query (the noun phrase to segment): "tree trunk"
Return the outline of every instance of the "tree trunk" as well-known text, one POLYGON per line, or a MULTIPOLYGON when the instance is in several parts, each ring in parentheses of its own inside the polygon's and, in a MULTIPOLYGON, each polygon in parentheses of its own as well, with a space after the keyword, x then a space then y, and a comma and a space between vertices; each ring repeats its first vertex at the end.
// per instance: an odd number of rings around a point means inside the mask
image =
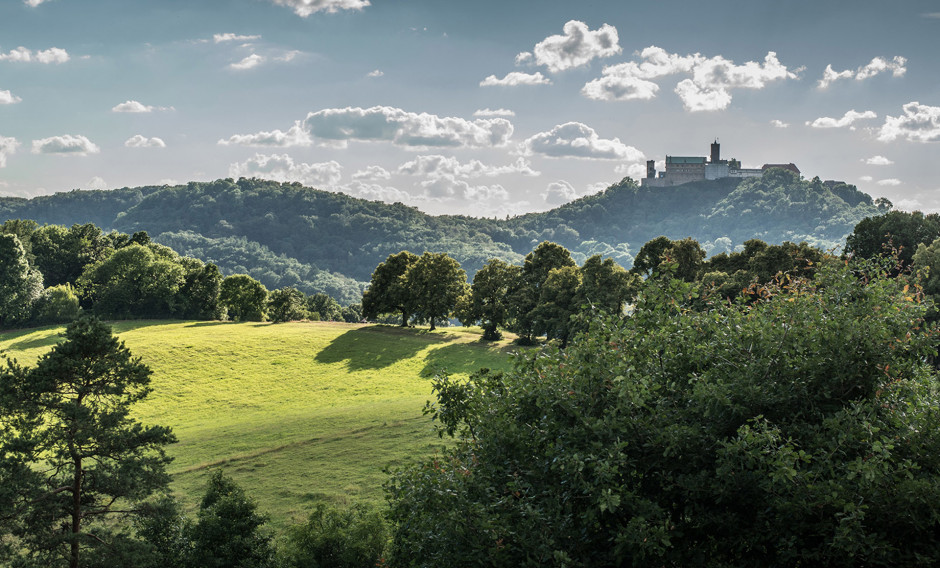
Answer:
POLYGON ((402 320, 401 327, 407 327, 408 321, 408 315, 406 310, 402 308, 402 320))
POLYGON ((81 490, 83 470, 82 469, 82 458, 77 456, 73 458, 74 470, 74 474, 72 490, 72 502, 71 547, 70 560, 69 564, 70 568, 78 568, 79 564, 79 536, 81 529, 81 490))
POLYGON ((432 331, 436 329, 435 326, 435 318, 431 317, 433 318, 430 318, 430 331, 432 331))

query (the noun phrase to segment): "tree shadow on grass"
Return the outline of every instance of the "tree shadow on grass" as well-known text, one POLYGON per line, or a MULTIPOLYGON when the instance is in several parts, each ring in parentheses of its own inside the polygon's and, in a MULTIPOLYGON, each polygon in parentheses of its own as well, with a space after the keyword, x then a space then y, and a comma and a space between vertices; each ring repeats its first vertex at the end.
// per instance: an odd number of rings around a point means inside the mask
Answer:
POLYGON ((379 369, 387 367, 399 361, 414 357, 429 344, 444 343, 453 340, 454 336, 445 334, 432 334, 412 329, 404 329, 378 325, 349 330, 336 338, 316 355, 315 360, 320 363, 334 363, 345 362, 350 371, 379 369))
POLYGON ((31 333, 22 339, 8 345, 7 350, 17 351, 43 347, 51 347, 63 341, 64 337, 60 330, 56 329, 53 333, 44 333, 37 336, 31 333))
POLYGON ((422 377, 430 377, 445 370, 449 374, 470 374, 484 367, 495 370, 508 370, 511 366, 510 355, 518 350, 516 346, 508 345, 496 345, 479 342, 475 343, 463 343, 444 346, 430 352, 425 360, 425 366, 421 373, 422 377))

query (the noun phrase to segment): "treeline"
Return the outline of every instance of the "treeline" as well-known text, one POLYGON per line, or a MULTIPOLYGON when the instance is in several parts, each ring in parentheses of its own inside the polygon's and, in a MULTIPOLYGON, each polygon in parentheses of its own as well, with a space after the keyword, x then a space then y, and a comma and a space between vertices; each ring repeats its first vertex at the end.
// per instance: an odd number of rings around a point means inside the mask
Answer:
POLYGON ((155 243, 143 230, 132 235, 116 232, 105 233, 95 225, 89 224, 66 227, 55 225, 40 226, 32 220, 12 220, 0 225, 0 328, 70 322, 84 310, 111 319, 148 319, 171 318, 206 320, 232 319, 260 321, 264 320, 313 319, 356 321, 361 319, 358 303, 343 308, 331 297, 322 293, 307 295, 296 289, 286 287, 269 293, 262 283, 248 275, 236 274, 224 277, 215 264, 180 255, 169 247, 155 243))
POLYGON ((756 238, 772 244, 803 241, 825 250, 840 245, 860 220, 887 210, 891 205, 883 201, 877 203, 851 185, 826 186, 817 178, 805 180, 786 170, 769 170, 760 179, 707 181, 668 188, 643 188, 628 177, 600 192, 546 212, 501 219, 426 215, 414 207, 370 201, 285 183, 254 179, 227 179, 176 186, 126 188, 110 191, 75 191, 32 199, 0 198, 0 219, 32 219, 42 223, 71 225, 92 222, 106 230, 115 229, 129 234, 144 231, 181 254, 217 264, 225 273, 247 273, 270 289, 291 286, 309 293, 325 292, 342 303, 355 302, 376 265, 401 250, 441 252, 453 257, 471 277, 493 257, 516 265, 543 240, 564 245, 579 266, 596 254, 630 268, 641 245, 659 235, 680 239, 689 236, 697 240, 709 255, 738 250, 745 241, 756 238))

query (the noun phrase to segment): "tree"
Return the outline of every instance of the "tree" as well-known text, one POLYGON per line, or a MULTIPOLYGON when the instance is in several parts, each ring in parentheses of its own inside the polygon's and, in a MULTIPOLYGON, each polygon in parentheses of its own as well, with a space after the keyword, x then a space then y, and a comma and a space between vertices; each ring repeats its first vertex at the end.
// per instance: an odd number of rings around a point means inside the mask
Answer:
POLYGON ((919 243, 930 244, 940 236, 940 215, 934 213, 925 215, 920 212, 889 211, 883 215, 868 217, 859 222, 853 231, 846 239, 845 254, 862 258, 871 258, 877 256, 892 256, 892 249, 896 249, 898 258, 902 266, 908 266, 919 243))
POLYGON ((335 568, 358 568, 380 566, 388 538, 389 532, 381 513, 361 505, 346 509, 327 508, 324 504, 318 504, 305 524, 290 527, 281 556, 286 568, 330 567, 335 568))
POLYGON ((304 319, 308 316, 306 305, 306 298, 303 293, 293 288, 283 288, 271 292, 269 296, 268 307, 268 315, 270 320, 275 323, 279 323, 304 319))
POLYGON ((515 286, 520 279, 522 274, 521 267, 509 264, 499 259, 491 259, 485 266, 478 271, 474 277, 466 309, 465 320, 461 319, 465 325, 478 321, 482 321, 483 332, 483 340, 497 340, 501 337, 498 328, 506 325, 509 319, 510 307, 509 291, 515 286))
POLYGON ((602 259, 601 255, 594 255, 586 260, 581 269, 582 282, 578 292, 578 302, 589 304, 595 309, 613 314, 621 314, 626 303, 632 300, 636 293, 637 283, 637 277, 628 272, 611 258, 602 259))
POLYGON ((219 300, 223 278, 217 266, 212 263, 204 264, 196 259, 185 257, 180 260, 185 271, 184 282, 179 291, 181 305, 179 315, 185 318, 189 318, 205 320, 214 320, 223 319, 223 315, 219 300))
POLYGON ((144 426, 130 416, 132 406, 147 397, 151 371, 116 338, 109 327, 93 317, 81 317, 66 328, 64 341, 42 356, 32 369, 11 365, 0 375, 0 389, 16 415, 34 422, 29 430, 18 430, 16 447, 27 448, 32 470, 42 477, 17 499, 13 510, 18 522, 13 532, 19 551, 40 564, 65 558, 71 568, 86 565, 86 551, 98 558, 109 557, 128 536, 111 519, 133 517, 140 512, 139 503, 153 493, 167 488, 169 477, 164 470, 170 459, 164 454, 164 446, 176 440, 168 427, 144 426))
POLYGON ((368 319, 374 319, 382 314, 393 312, 400 312, 402 318, 401 327, 407 326, 411 315, 409 300, 410 296, 405 278, 408 271, 418 260, 417 256, 407 251, 402 251, 396 254, 389 255, 387 259, 376 267, 372 275, 369 287, 363 295, 362 304, 363 316, 368 319))
POLYGON ((662 262, 667 261, 678 264, 673 271, 673 275, 686 281, 693 281, 697 277, 706 254, 697 241, 689 237, 678 241, 674 241, 664 236, 660 236, 644 244, 636 256, 631 273, 648 277, 654 274, 662 262))
POLYGON ((0 234, 0 328, 7 327, 25 322, 29 319, 33 302, 38 299, 42 291, 42 275, 29 266, 25 251, 16 235, 8 234, 0 234))
POLYGON ((261 568, 272 566, 273 552, 269 537, 259 531, 267 519, 256 511, 257 506, 234 481, 224 476, 220 470, 216 470, 209 480, 207 489, 199 508, 197 521, 190 531, 191 551, 186 565, 191 568, 261 568))
POLYGON ((69 284, 47 287, 35 303, 34 322, 41 324, 68 323, 80 316, 81 310, 78 298, 69 284))
POLYGON ((327 294, 321 293, 316 293, 307 297, 307 309, 311 314, 317 314, 319 320, 328 321, 343 321, 342 308, 338 302, 327 294))
POLYGON ((673 244, 672 240, 664 236, 660 236, 645 243, 634 258, 634 263, 631 272, 637 275, 646 277, 651 276, 662 261, 665 253, 673 244))
POLYGON ((219 302, 221 307, 225 309, 229 317, 235 321, 263 321, 265 316, 265 310, 268 292, 262 284, 250 276, 241 274, 225 277, 220 286, 220 293, 219 302))
POLYGON ((426 252, 409 267, 404 279, 408 297, 406 303, 407 309, 418 323, 429 322, 431 331, 435 329, 436 320, 445 319, 451 314, 459 298, 465 293, 466 283, 466 273, 460 268, 460 264, 445 253, 432 253, 426 252))
POLYGON ((534 330, 536 334, 544 334, 549 339, 560 339, 562 348, 566 347, 573 330, 571 317, 579 311, 580 305, 578 293, 582 283, 581 273, 577 266, 567 266, 551 270, 541 288, 538 305, 534 313, 535 325, 534 330))
POLYGON ((95 312, 102 315, 120 318, 143 317, 168 317, 178 314, 183 307, 180 290, 185 284, 185 270, 178 255, 169 248, 152 244, 147 246, 134 243, 116 251, 101 262, 88 266, 76 283, 83 299, 91 303, 95 312))
POLYGON ((927 359, 935 348, 936 329, 922 327, 925 305, 912 282, 888 277, 890 265, 825 263, 813 280, 794 278, 786 286, 768 285, 751 304, 704 298, 704 309, 695 305, 695 285, 663 277, 646 283, 631 317, 602 319, 566 349, 526 354, 507 375, 480 372, 467 382, 441 377, 434 380, 437 402, 428 408, 445 433, 457 433, 459 443, 434 459, 396 473, 387 485, 391 519, 395 525, 390 562, 399 566, 554 565, 583 566, 914 566, 940 563, 940 450, 938 393, 940 378, 927 359))
POLYGON ((537 310, 542 287, 552 269, 577 266, 567 249, 555 243, 544 241, 525 257, 522 269, 521 279, 510 289, 509 294, 511 310, 512 331, 520 335, 523 342, 531 343, 535 334, 537 310))
POLYGON ((81 275, 87 266, 103 261, 115 248, 111 240, 96 226, 90 223, 82 225, 75 224, 70 228, 54 225, 44 226, 36 230, 32 237, 32 245, 37 267, 44 275, 45 286, 49 287, 61 284, 74 284, 81 275))

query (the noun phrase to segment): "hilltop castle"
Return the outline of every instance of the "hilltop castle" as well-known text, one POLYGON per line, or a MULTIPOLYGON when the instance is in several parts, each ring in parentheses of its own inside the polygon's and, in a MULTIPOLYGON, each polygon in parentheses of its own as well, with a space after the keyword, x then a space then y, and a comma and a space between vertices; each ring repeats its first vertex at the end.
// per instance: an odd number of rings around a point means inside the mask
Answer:
POLYGON ((720 145, 716 139, 711 145, 710 159, 705 157, 675 156, 666 156, 665 171, 657 173, 654 160, 647 161, 647 176, 641 180, 641 186, 658 187, 673 186, 695 181, 712 180, 727 178, 737 178, 760 177, 764 171, 770 168, 781 168, 790 170, 799 175, 800 171, 794 163, 781 164, 765 164, 760 169, 742 168, 740 163, 737 159, 725 160, 720 159, 720 145))

